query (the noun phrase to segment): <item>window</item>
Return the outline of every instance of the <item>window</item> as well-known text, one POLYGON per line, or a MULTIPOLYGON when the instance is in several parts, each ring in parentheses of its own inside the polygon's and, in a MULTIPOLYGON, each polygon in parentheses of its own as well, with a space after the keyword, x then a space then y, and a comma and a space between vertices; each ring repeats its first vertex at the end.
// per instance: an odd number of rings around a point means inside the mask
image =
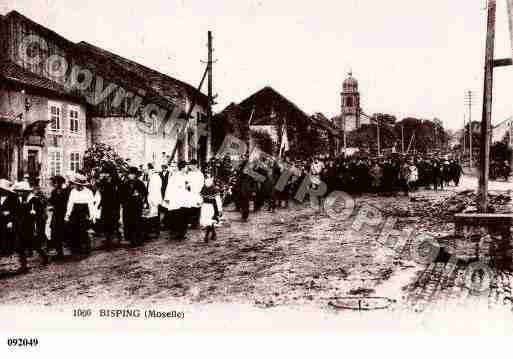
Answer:
POLYGON ((78 172, 80 169, 80 153, 78 152, 71 152, 70 157, 70 170, 74 172, 78 172))
POLYGON ((49 172, 50 177, 56 176, 58 175, 62 175, 62 163, 63 161, 62 150, 58 148, 49 148, 48 150, 49 172))
POLYGON ((348 107, 352 107, 353 105, 353 98, 351 97, 347 97, 346 100, 346 106, 348 107))
POLYGON ((79 132, 79 126, 78 109, 74 108, 72 108, 69 113, 70 127, 70 133, 73 134, 78 134, 79 132))
POLYGON ((61 105, 57 103, 55 103, 49 102, 49 121, 50 119, 49 130, 52 132, 60 132, 61 130, 61 105))

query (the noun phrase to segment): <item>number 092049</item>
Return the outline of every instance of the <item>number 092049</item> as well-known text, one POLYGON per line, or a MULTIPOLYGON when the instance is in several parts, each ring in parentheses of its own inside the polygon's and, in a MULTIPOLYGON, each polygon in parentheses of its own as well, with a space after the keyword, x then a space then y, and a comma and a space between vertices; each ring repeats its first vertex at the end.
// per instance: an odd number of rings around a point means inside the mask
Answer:
POLYGON ((7 345, 10 347, 18 347, 37 346, 39 343, 37 338, 8 338, 7 341, 7 345))

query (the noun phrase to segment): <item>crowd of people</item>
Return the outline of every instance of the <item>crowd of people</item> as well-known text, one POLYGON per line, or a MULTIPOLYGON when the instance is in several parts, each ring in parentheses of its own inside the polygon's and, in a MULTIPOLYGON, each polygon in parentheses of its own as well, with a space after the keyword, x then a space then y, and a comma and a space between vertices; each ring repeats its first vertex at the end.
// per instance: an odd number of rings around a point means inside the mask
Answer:
POLYGON ((301 193, 307 191, 307 195, 318 192, 312 189, 320 188, 324 184, 324 196, 336 190, 351 193, 359 193, 370 192, 388 195, 400 192, 408 193, 421 187, 439 190, 451 184, 458 186, 463 171, 459 161, 448 156, 419 156, 407 157, 396 154, 387 156, 371 158, 315 156, 308 160, 292 160, 286 155, 282 161, 276 161, 270 166, 262 161, 244 161, 242 165, 232 173, 230 197, 241 211, 243 220, 247 220, 249 212, 249 202, 254 201, 256 211, 260 210, 267 202, 269 211, 273 211, 283 205, 287 208, 289 200, 294 198, 303 185, 301 193), (287 183, 283 186, 275 186, 281 178, 287 178, 287 183), (262 176, 259 180, 247 172, 262 176), (288 171, 291 175, 283 176, 284 171, 288 171))
POLYGON ((72 258, 82 258, 90 255, 92 233, 100 234, 104 242, 101 246, 106 249, 116 247, 122 239, 134 247, 141 246, 148 240, 159 236, 161 231, 166 231, 172 240, 186 240, 189 229, 204 229, 204 241, 217 240, 216 228, 223 218, 223 207, 232 201, 244 222, 248 221, 251 201, 255 212, 267 206, 269 211, 288 206, 290 200, 298 200, 297 193, 312 195, 322 185, 325 189, 324 194, 316 194, 321 209, 324 196, 336 190, 352 193, 371 192, 385 194, 415 191, 420 187, 442 189, 451 183, 457 186, 463 171, 459 162, 447 156, 415 156, 409 157, 394 154, 381 157, 343 157, 315 156, 307 160, 294 160, 285 155, 282 160, 265 164, 262 160, 249 160, 247 156, 239 162, 233 162, 229 156, 220 159, 214 158, 202 170, 194 159, 188 163, 181 161, 171 169, 167 163, 157 170, 151 163, 144 168, 130 167, 128 171, 120 173, 111 167, 103 168, 92 174, 76 173, 52 178, 52 191, 47 197, 26 179, 13 184, 5 179, 0 179, 0 257, 18 254, 21 272, 28 271, 27 258, 37 251, 43 263, 65 260, 64 247, 70 248, 72 258), (49 259, 51 250, 56 253, 49 259))
POLYGON ((187 162, 180 161, 172 174, 164 164, 159 172, 150 163, 144 171, 132 166, 122 175, 112 168, 102 168, 93 177, 78 173, 70 174, 67 178, 59 176, 52 177, 52 189, 50 195, 46 196, 26 178, 13 184, 6 179, 0 179, 0 257, 18 255, 20 268, 19 272, 24 273, 29 270, 27 258, 37 251, 44 266, 51 261, 65 261, 65 247, 71 251, 71 258, 82 259, 90 254, 93 233, 102 234, 104 239, 103 248, 110 249, 118 245, 122 238, 133 247, 138 247, 164 230, 169 232, 169 238, 176 240, 186 240, 189 228, 198 229, 203 228, 205 232, 204 241, 216 240, 216 227, 222 219, 222 211, 220 193, 211 174, 203 174, 196 161, 187 162), (56 253, 50 258, 51 250, 56 253))

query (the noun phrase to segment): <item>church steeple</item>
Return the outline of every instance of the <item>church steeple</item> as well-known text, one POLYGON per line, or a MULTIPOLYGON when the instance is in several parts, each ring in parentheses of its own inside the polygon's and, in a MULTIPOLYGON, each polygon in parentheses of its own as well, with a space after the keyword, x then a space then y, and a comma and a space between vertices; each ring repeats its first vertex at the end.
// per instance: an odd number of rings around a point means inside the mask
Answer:
POLYGON ((353 76, 352 70, 350 70, 347 77, 344 81, 342 85, 341 102, 341 125, 347 132, 352 131, 360 127, 360 96, 358 88, 358 82, 353 76))

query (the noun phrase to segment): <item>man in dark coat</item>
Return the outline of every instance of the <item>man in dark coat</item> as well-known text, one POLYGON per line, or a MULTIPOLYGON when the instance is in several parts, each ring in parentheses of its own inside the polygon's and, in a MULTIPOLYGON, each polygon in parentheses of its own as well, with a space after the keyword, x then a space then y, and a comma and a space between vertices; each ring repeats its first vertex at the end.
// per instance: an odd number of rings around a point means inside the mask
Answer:
POLYGON ((56 176, 52 178, 53 189, 50 196, 49 202, 52 209, 52 217, 50 225, 51 231, 51 245, 57 252, 56 260, 64 260, 64 254, 63 247, 66 236, 66 230, 65 217, 69 195, 69 189, 64 188, 65 179, 61 176, 56 176))
POLYGON ((15 224, 17 204, 14 192, 10 190, 10 182, 5 179, 0 179, 0 257, 6 257, 11 255, 16 252, 17 248, 15 228, 15 224))
POLYGON ((108 250, 112 245, 112 238, 114 234, 118 232, 119 226, 119 220, 120 206, 118 192, 118 187, 115 182, 114 184, 113 171, 109 169, 103 169, 100 175, 100 190, 101 198, 99 207, 101 211, 100 219, 101 225, 105 238, 105 246, 108 250))
POLYGON ((46 252, 43 248, 42 237, 41 233, 44 232, 44 228, 40 228, 41 221, 37 219, 43 216, 44 205, 39 198, 32 193, 33 189, 28 182, 22 181, 15 184, 13 188, 17 195, 16 222, 16 232, 17 236, 18 252, 20 256, 21 268, 22 273, 28 272, 27 259, 26 260, 27 251, 30 255, 35 249, 41 258, 42 265, 48 264, 48 256, 46 252))
POLYGON ((147 192, 146 187, 143 182, 139 179, 140 173, 136 167, 131 167, 128 174, 127 180, 120 186, 120 198, 123 211, 123 227, 125 240, 128 240, 132 246, 138 246, 142 244, 144 237, 142 222, 142 216, 145 200, 147 196, 147 192))
POLYGON ((439 161, 435 160, 432 165, 432 178, 435 192, 436 190, 437 192, 439 185, 442 191, 443 190, 443 186, 442 167, 439 161))
MULTIPOLYGON (((170 174, 168 166, 168 165, 163 164, 165 165, 162 165, 162 170, 160 173, 161 181, 162 183, 161 188, 161 192, 162 198, 165 198, 166 190, 168 185, 169 179, 170 174)), ((162 227, 165 228, 169 229, 170 223, 168 210, 163 206, 161 204, 159 207, 159 212, 160 222, 162 223, 162 227)))
POLYGON ((238 194, 239 206, 241 213, 243 222, 247 222, 249 215, 250 199, 255 188, 253 178, 244 171, 248 161, 245 161, 242 165, 240 170, 238 182, 238 194))

